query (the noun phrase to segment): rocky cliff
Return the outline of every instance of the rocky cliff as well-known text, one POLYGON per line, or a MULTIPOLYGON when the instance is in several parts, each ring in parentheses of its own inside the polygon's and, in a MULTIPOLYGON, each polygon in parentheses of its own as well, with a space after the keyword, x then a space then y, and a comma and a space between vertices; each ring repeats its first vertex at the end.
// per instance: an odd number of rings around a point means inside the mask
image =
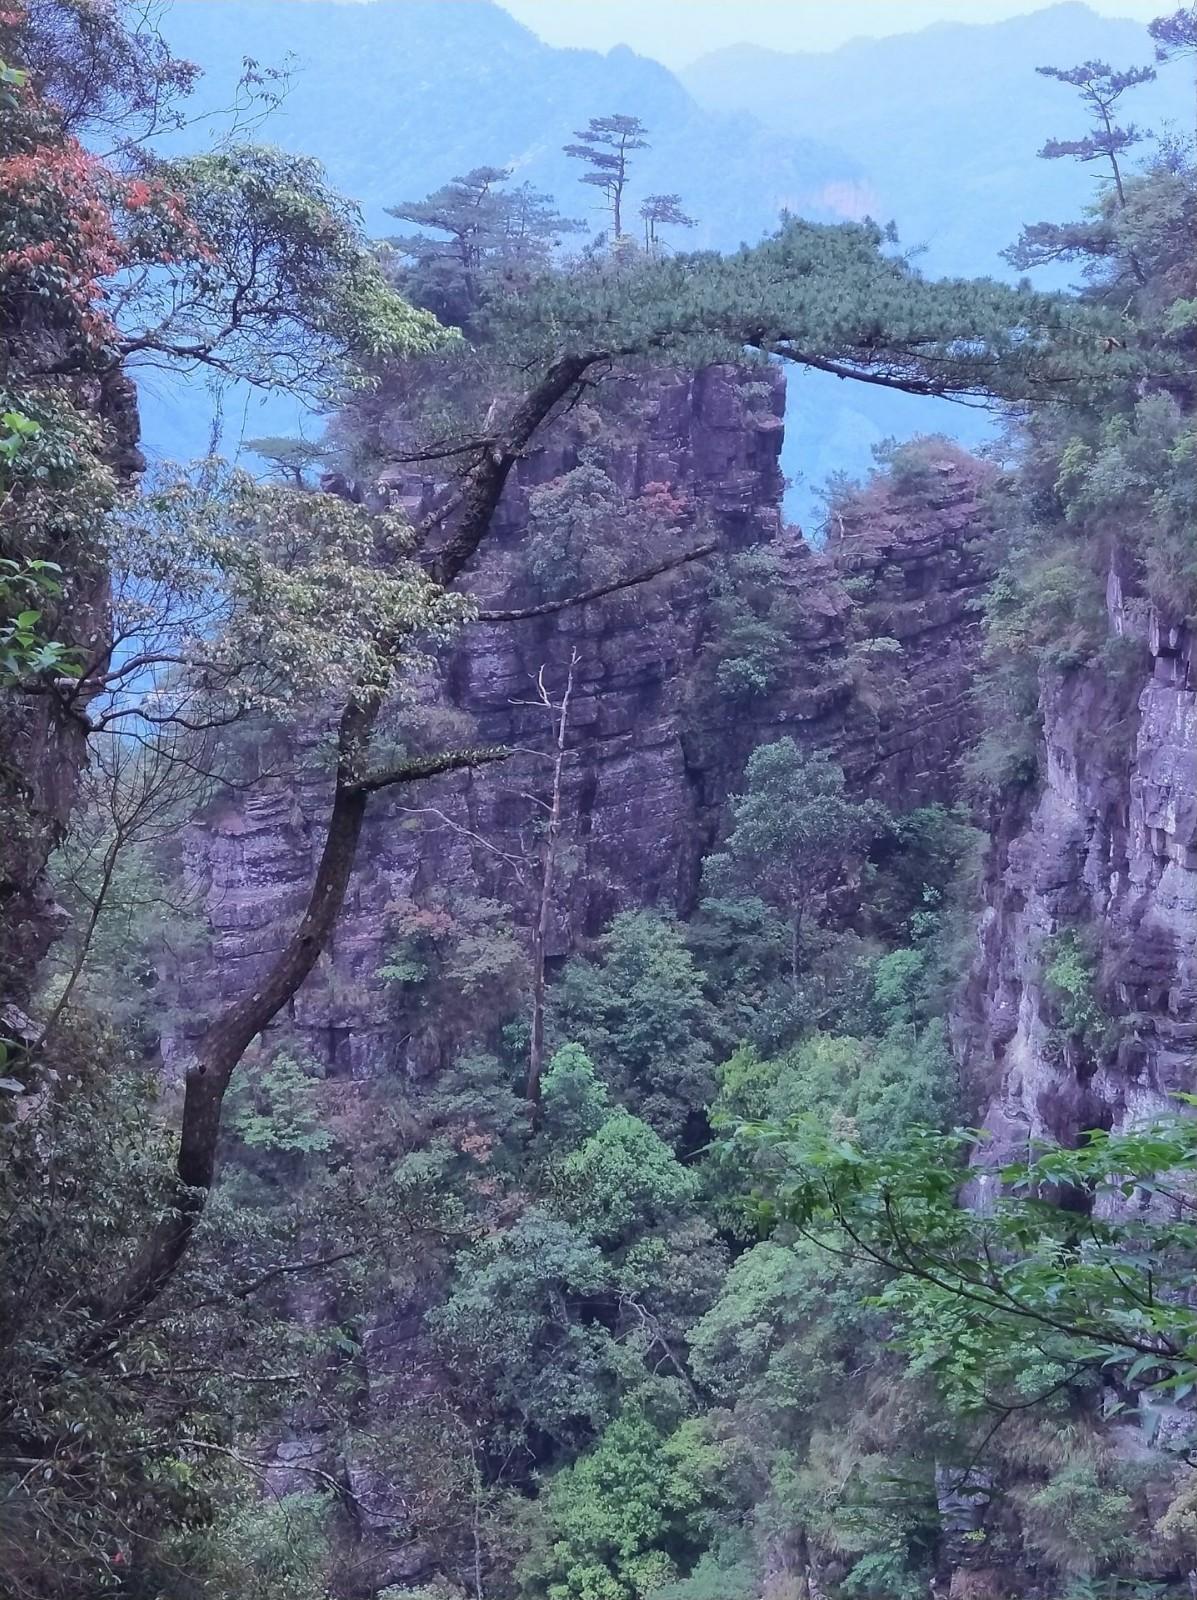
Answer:
MULTIPOLYGON (((511 907, 518 928, 530 926, 537 887, 534 854, 547 781, 548 726, 535 692, 539 673, 557 694, 576 655, 565 777, 563 859, 548 951, 558 964, 626 907, 654 906, 686 916, 696 906, 701 859, 718 834, 752 748, 786 734, 841 761, 853 784, 901 810, 957 796, 960 757, 974 733, 973 687, 981 636, 976 602, 989 579, 983 491, 988 470, 953 446, 931 441, 908 464, 837 502, 821 549, 782 523, 780 455, 784 385, 779 372, 711 370, 640 383, 635 396, 614 397, 600 464, 631 504, 656 484, 687 509, 678 542, 714 537, 722 558, 594 604, 524 621, 470 626, 399 736, 506 744, 522 752, 495 775, 456 778, 376 801, 334 944, 278 1029, 329 1069, 331 1103, 369 1105, 378 1080, 395 1073, 419 1092, 486 1033, 477 1006, 405 1008, 379 972, 393 956, 397 907, 445 908, 467 899, 511 907), (773 656, 748 689, 719 670, 764 633, 773 656)), ((185 866, 209 927, 210 945, 181 976, 188 1030, 255 980, 297 919, 320 842, 327 784, 318 760, 322 728, 270 733, 244 760, 270 776, 244 790, 231 789, 186 836, 185 866)), ((301 1403, 274 1447, 270 1484, 279 1491, 307 1489, 307 1468, 337 1471, 352 1488, 357 1522, 352 1564, 366 1586, 418 1580, 437 1565, 421 1531, 419 1468, 373 1467, 367 1454, 344 1459, 301 1403)), ((423 1280, 397 1284, 367 1322, 359 1365, 362 1410, 375 1421, 419 1412, 427 1385, 453 1387, 426 1329, 426 1311, 445 1291, 423 1280)), ((574 424, 566 424, 525 460, 503 506, 493 550, 472 583, 489 609, 511 609, 538 599, 525 548, 536 491, 562 482, 585 454, 574 424)), ((429 486, 393 479, 392 491, 419 510, 429 486)), ((293 1312, 302 1321, 328 1309, 300 1297, 293 1312)), ((166 1041, 168 1055, 185 1053, 188 1031, 166 1041)))
MULTIPOLYGON (((449 659, 420 716, 433 733, 508 745, 523 752, 496 776, 449 780, 376 803, 334 947, 284 1023, 338 1074, 363 1075, 394 1068, 420 1073, 437 1065, 444 1043, 398 1027, 375 975, 386 959, 392 906, 456 893, 503 900, 525 924, 531 910, 530 856, 546 784, 547 719, 534 694, 538 673, 558 692, 577 652, 564 806, 570 869, 562 874, 548 953, 559 960, 626 906, 654 905, 685 915, 696 902, 700 864, 754 745, 786 734, 835 754, 855 782, 901 808, 955 795, 958 758, 973 728, 970 695, 978 638, 975 601, 989 574, 981 544, 984 468, 950 445, 928 445, 916 473, 882 479, 838 507, 825 549, 781 524, 783 378, 776 369, 712 370, 644 381, 633 400, 617 396, 601 464, 627 498, 661 485, 689 508, 680 538, 693 544, 695 527, 711 532, 725 558, 768 552, 767 582, 755 584, 781 657, 773 681, 749 694, 725 692, 716 681, 726 583, 713 562, 601 602, 522 622, 473 625, 449 659)), ((321 735, 315 728, 284 741, 284 773, 241 794, 232 790, 188 836, 187 870, 211 931, 211 950, 183 977, 189 1012, 197 1026, 213 1005, 252 982, 297 917, 320 838, 325 783, 308 756, 321 735)), ((517 607, 533 594, 521 554, 531 496, 575 467, 583 445, 568 421, 525 461, 504 503, 493 551, 473 584, 489 606, 517 607)), ((423 486, 399 483, 396 491, 418 503, 423 486)))
POLYGON ((1039 793, 999 833, 994 850, 976 963, 958 1028, 961 1048, 974 1080, 989 1087, 986 1125, 993 1135, 993 1160, 1021 1155, 1031 1138, 1069 1139, 1086 1127, 1116 1128, 1175 1109, 1174 1091, 1192 1091, 1197 1037, 1197 661, 1191 629, 1162 617, 1114 570, 1106 591, 1111 644, 1101 658, 1042 685, 1043 736, 1039 793), (1068 950, 1101 1020, 1082 1030, 1062 1008, 1051 970, 1062 948, 1068 950))

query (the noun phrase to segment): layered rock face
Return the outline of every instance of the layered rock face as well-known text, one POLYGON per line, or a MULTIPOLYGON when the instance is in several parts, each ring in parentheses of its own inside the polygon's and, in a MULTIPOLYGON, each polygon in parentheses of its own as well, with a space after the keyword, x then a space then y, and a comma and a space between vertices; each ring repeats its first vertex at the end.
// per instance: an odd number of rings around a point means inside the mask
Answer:
POLYGON ((1147 602, 1127 592, 1117 571, 1108 585, 1109 632, 1122 659, 1120 671, 1102 660, 1043 686, 1044 744, 1041 790, 1022 821, 997 842, 972 985, 960 1018, 959 1040, 975 1079, 991 1088, 987 1116, 995 1161, 1024 1154, 1029 1138, 1068 1140, 1087 1127, 1123 1128, 1137 1120, 1176 1110, 1173 1091, 1191 1091, 1197 1043, 1197 652, 1191 630, 1162 618, 1147 602), (1068 1036, 1044 973, 1064 938, 1092 964, 1093 992, 1110 1022, 1099 1039, 1068 1036))
MULTIPOLYGON (((537 829, 548 784, 546 712, 536 701, 537 676, 558 696, 576 654, 563 809, 566 868, 559 876, 548 955, 559 961, 626 907, 650 905, 685 915, 697 901, 701 863, 753 746, 785 735, 835 754, 855 782, 901 809, 954 796, 957 760, 973 729, 969 695, 979 640, 974 602, 988 576, 980 545, 983 468, 950 445, 934 446, 918 483, 880 482, 843 508, 821 552, 782 524, 781 441, 785 383, 777 370, 711 368, 697 374, 647 377, 615 405, 614 441, 601 446, 602 466, 627 497, 661 484, 690 507, 677 541, 682 549, 713 535, 724 554, 772 550, 787 632, 783 670, 765 693, 729 698, 712 688, 711 660, 718 641, 718 576, 708 562, 597 603, 530 620, 472 626, 449 657, 417 720, 435 742, 505 744, 520 752, 505 768, 376 798, 335 944, 282 1023, 337 1074, 435 1070, 447 1045, 399 1026, 375 975, 387 956, 392 906, 460 895, 500 899, 526 927, 533 907, 537 829)), ((192 1025, 254 981, 296 922, 321 840, 325 787, 309 756, 322 730, 286 734, 260 753, 262 770, 281 763, 281 775, 224 798, 186 840, 186 868, 211 930, 211 950, 182 978, 192 1025)), ((523 465, 504 502, 491 552, 471 583, 488 608, 512 608, 537 598, 520 564, 531 494, 575 467, 583 445, 568 418, 523 465)), ((415 506, 427 487, 398 485, 415 506)))

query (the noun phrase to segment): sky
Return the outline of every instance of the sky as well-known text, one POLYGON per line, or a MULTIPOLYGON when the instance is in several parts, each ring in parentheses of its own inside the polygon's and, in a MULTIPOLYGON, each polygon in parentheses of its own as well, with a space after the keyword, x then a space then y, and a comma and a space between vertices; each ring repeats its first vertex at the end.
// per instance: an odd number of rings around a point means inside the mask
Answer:
MULTIPOLYGON (((784 51, 832 49, 854 37, 908 32, 940 21, 988 22, 1045 8, 1031 0, 498 0, 503 7, 552 45, 607 50, 621 42, 676 69, 707 52, 742 41, 784 51)), ((1086 0, 1095 11, 1145 22, 1174 6, 1166 0, 1086 0)))

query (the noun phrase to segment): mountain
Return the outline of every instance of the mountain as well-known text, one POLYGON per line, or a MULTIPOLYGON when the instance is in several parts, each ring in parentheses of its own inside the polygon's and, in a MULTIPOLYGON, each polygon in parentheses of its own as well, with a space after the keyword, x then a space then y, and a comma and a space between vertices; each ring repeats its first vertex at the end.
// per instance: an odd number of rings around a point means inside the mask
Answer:
POLYGON ((164 31, 177 52, 205 68, 199 104, 216 111, 224 102, 246 56, 275 68, 288 61, 294 74, 290 93, 263 129, 263 138, 319 157, 336 185, 358 202, 372 231, 394 231, 384 208, 424 194, 461 171, 483 164, 504 165, 557 196, 566 212, 601 227, 596 191, 578 184, 579 166, 561 151, 590 117, 615 112, 638 115, 650 130, 651 147, 635 159, 635 192, 679 192, 698 225, 685 239, 689 246, 726 248, 760 235, 785 207, 828 220, 855 208, 860 165, 816 135, 778 134, 743 109, 721 110, 702 107, 668 69, 621 46, 608 53, 551 48, 490 0, 381 0, 355 5, 319 0, 178 0, 165 19, 164 31))
MULTIPOLYGON (((715 111, 749 110, 779 134, 799 138, 813 133, 850 153, 865 177, 853 179, 853 197, 880 220, 896 222, 903 245, 922 249, 920 265, 930 275, 1016 275, 1001 257, 1026 222, 1074 217, 1096 194, 1097 170, 1067 160, 1043 161, 1035 155, 1050 136, 1072 137, 1084 128, 1084 112, 1070 90, 1035 73, 1035 67, 1104 58, 1119 66, 1151 61, 1151 42, 1141 24, 1100 16, 1082 3, 1064 3, 996 24, 939 24, 908 34, 855 41, 831 52, 786 54, 743 45, 704 56, 681 74, 698 101, 715 111)), ((797 375, 791 384, 786 459, 789 471, 804 470, 810 484, 791 495, 791 507, 803 521, 818 513, 810 490, 832 469, 858 475, 868 468, 873 447, 885 437, 939 429, 972 446, 983 441, 989 430, 985 415, 945 403, 894 396, 845 397, 834 381, 814 373, 797 375)), ((1127 101, 1132 119, 1147 128, 1192 130, 1191 86, 1183 69, 1169 68, 1127 101)), ((1066 268, 1037 275, 1042 288, 1067 287, 1074 274, 1066 268)))
MULTIPOLYGON (((896 219, 906 244, 925 244, 928 273, 1007 273, 999 254, 1027 220, 1073 216, 1095 190, 1092 169, 1034 158, 1046 136, 1079 128, 1082 115, 1068 91, 1035 75, 1034 66, 1101 56, 1133 62, 1149 57, 1144 29, 1067 3, 996 25, 937 25, 916 33, 854 42, 830 53, 789 55, 743 46, 709 55, 679 77, 621 45, 607 53, 549 47, 491 0, 380 0, 354 5, 322 0, 177 0, 163 21, 173 48, 204 68, 196 107, 215 114, 229 104, 244 58, 293 71, 290 91, 258 136, 320 158, 335 184, 361 206, 368 228, 383 236, 395 227, 385 208, 422 195, 472 165, 503 164, 554 195, 563 210, 599 227, 594 196, 560 148, 589 117, 615 111, 638 115, 651 130, 652 148, 637 156, 633 192, 679 192, 699 225, 678 244, 729 249, 770 229, 783 206, 818 221, 871 214, 896 219)), ((866 472, 880 440, 938 430, 975 445, 988 433, 985 414, 802 373, 791 376, 784 467, 795 482, 787 503, 792 517, 809 525, 819 518, 818 488, 833 471, 866 472)), ((142 397, 150 456, 194 456, 206 449, 214 401, 202 384, 150 373, 142 397)), ((235 453, 241 438, 320 427, 285 399, 239 390, 225 396, 223 450, 235 453)), ((1140 121, 1189 125, 1186 74, 1176 69, 1142 92, 1140 121)))
MULTIPOLYGON (((798 139, 810 131, 851 153, 866 175, 864 187, 879 218, 896 220, 905 245, 926 246, 925 268, 937 274, 1009 273, 999 257, 1025 222, 1071 216, 1094 195, 1097 171, 1069 161, 1036 161, 1035 154, 1050 135, 1070 137, 1082 131, 1085 114, 1070 90, 1035 73, 1034 67, 1103 59, 1117 65, 1149 63, 1152 43, 1140 24, 1100 16, 1081 3, 1065 3, 993 25, 939 24, 915 33, 856 41, 830 53, 785 54, 743 45, 704 56, 683 73, 685 84, 704 105, 723 112, 747 109, 778 132, 798 139)), ((1141 126, 1192 131, 1191 89, 1184 70, 1172 67, 1127 100, 1128 115, 1141 126)))

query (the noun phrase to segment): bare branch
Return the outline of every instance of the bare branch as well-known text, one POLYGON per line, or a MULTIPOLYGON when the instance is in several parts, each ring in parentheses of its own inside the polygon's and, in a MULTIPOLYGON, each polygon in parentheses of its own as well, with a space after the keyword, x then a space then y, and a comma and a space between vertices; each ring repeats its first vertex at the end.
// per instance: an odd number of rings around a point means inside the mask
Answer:
POLYGON ((682 555, 668 558, 629 576, 603 584, 565 598, 528 607, 503 610, 485 610, 477 612, 475 620, 483 622, 503 623, 554 614, 565 609, 586 604, 609 595, 643 584, 663 574, 711 555, 718 549, 714 542, 709 542, 682 555))

